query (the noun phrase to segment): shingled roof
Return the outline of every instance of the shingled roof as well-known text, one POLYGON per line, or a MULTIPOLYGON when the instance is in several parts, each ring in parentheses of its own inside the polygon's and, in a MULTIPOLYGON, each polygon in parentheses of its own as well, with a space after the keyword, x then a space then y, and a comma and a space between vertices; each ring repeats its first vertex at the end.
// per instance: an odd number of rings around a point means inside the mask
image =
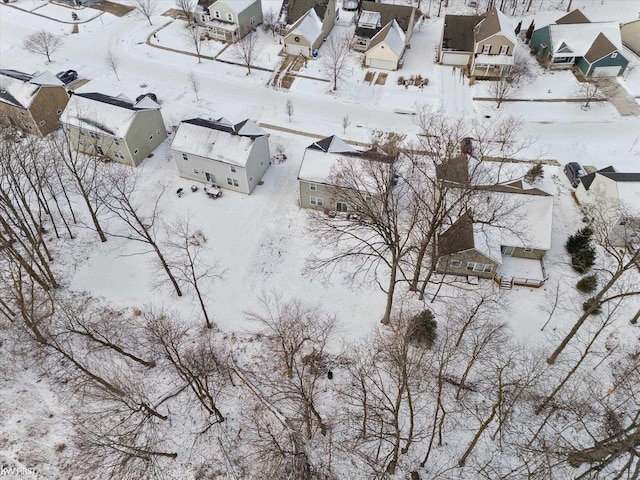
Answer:
POLYGON ((465 213, 452 225, 446 231, 439 235, 438 242, 438 256, 444 256, 449 255, 471 249, 475 247, 473 227, 473 221, 469 214, 465 213))
POLYGON ((473 30, 482 17, 475 15, 445 15, 445 20, 442 45, 443 49, 447 50, 472 52, 474 47, 474 34, 473 30))
POLYGON ((291 25, 300 19, 309 9, 313 8, 320 19, 324 19, 330 0, 288 0, 287 7, 287 23, 291 25))
MULTIPOLYGON (((411 21, 415 21, 415 7, 400 5, 381 3, 370 1, 363 1, 360 7, 360 12, 375 12, 380 14, 380 24, 382 29, 395 19, 402 31, 406 33, 409 29, 411 21)), ((367 28, 356 28, 355 34, 359 36, 371 38, 378 30, 367 28)))
POLYGON ((590 23, 590 20, 578 9, 576 9, 557 20, 555 24, 575 24, 590 23))
POLYGON ((600 59, 613 52, 617 51, 616 46, 601 32, 595 39, 587 52, 584 57, 588 62, 592 63, 600 59))

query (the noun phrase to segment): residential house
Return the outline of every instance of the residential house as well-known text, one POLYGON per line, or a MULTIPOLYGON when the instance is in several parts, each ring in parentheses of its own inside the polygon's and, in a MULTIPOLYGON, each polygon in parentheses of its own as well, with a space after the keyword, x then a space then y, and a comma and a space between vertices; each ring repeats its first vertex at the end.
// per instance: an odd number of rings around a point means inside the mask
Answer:
POLYGON ((605 240, 616 246, 624 247, 633 244, 640 248, 640 173, 628 173, 616 172, 614 168, 610 166, 582 177, 575 192, 576 198, 584 210, 587 218, 599 224, 594 233, 601 236, 600 240, 605 240))
POLYGON ((586 16, 579 10, 575 10, 560 18, 554 23, 534 30, 531 37, 530 44, 532 51, 538 55, 542 62, 552 69, 566 69, 576 67, 587 77, 609 77, 621 75, 629 63, 623 52, 621 33, 619 24, 615 22, 590 22, 586 16))
MULTIPOLYGON (((375 161, 389 163, 392 158, 375 149, 358 150, 334 135, 315 142, 306 148, 299 171, 298 179, 300 194, 300 207, 305 208, 320 209, 330 212, 337 212, 349 214, 359 214, 355 207, 349 204, 349 199, 353 192, 342 194, 340 187, 336 185, 333 177, 345 162, 350 164, 357 168, 361 168, 363 162, 371 162, 375 161)), ((376 189, 372 187, 367 191, 360 192, 365 200, 375 202, 376 189)), ((368 183, 364 178, 361 183, 364 187, 368 183)), ((363 172, 367 172, 367 168, 362 168, 363 172)))
POLYGON ((517 43, 515 28, 509 18, 498 9, 494 8, 481 15, 446 15, 440 43, 438 49, 438 63, 445 65, 457 66, 464 69, 472 76, 483 78, 494 78, 499 76, 514 64, 514 54, 517 43))
POLYGON ((63 128, 74 147, 79 151, 135 167, 141 163, 167 136, 165 125, 160 111, 161 107, 146 95, 136 103, 123 96, 114 97, 98 93, 74 93, 71 97, 60 119, 63 128))
POLYGON ((62 82, 50 72, 45 72, 34 74, 28 74, 14 70, 0 69, 0 125, 12 126, 38 136, 44 136, 60 127, 59 118, 68 102, 69 96, 62 82))
POLYGON ((192 180, 214 184, 224 188, 249 195, 259 183, 270 164, 268 133, 248 119, 236 124, 224 118, 209 120, 194 118, 180 122, 171 145, 171 151, 180 176, 192 180))
POLYGON ((199 15, 199 23, 205 26, 208 31, 213 38, 229 43, 233 43, 250 32, 263 22, 263 18, 262 5, 260 0, 217 0, 208 7, 208 13, 199 15))
POLYGON ((364 52, 366 57, 364 63, 366 67, 390 70, 396 70, 402 66, 402 58, 406 49, 410 46, 410 40, 416 20, 416 8, 407 6, 364 1, 361 6, 354 37, 354 50, 364 52))
POLYGON ((285 7, 288 28, 284 37, 284 52, 289 55, 301 55, 307 58, 313 57, 333 28, 337 17, 336 0, 289 0, 285 7))
POLYGON ((636 20, 631 22, 626 23, 621 26, 621 32, 622 42, 626 47, 632 51, 638 56, 640 57, 640 20, 636 20))
POLYGON ((438 181, 447 183, 454 196, 456 183, 462 189, 473 187, 473 193, 469 195, 465 210, 442 231, 437 240, 437 256, 436 271, 440 273, 495 279, 502 285, 509 287, 516 285, 541 286, 547 277, 543 259, 551 244, 551 234, 553 211, 553 196, 520 180, 484 185, 472 184, 468 172, 479 167, 472 165, 473 159, 469 158, 467 167, 461 170, 461 156, 452 163, 453 168, 437 168, 438 181))

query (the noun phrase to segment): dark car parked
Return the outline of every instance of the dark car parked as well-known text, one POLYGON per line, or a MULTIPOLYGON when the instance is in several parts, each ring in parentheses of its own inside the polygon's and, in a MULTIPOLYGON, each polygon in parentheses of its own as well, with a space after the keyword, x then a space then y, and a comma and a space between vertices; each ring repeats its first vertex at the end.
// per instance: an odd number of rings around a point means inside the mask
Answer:
POLYGON ((143 98, 148 97, 152 100, 157 103, 158 101, 157 96, 153 93, 146 93, 139 95, 136 99, 136 103, 142 100, 143 98))
POLYGON ((580 178, 586 175, 586 172, 580 164, 576 162, 570 162, 565 165, 564 171, 572 186, 575 188, 580 184, 580 178))
POLYGON ((78 78, 78 73, 74 70, 69 70, 61 72, 60 72, 55 76, 60 80, 66 85, 71 83, 74 81, 78 78))

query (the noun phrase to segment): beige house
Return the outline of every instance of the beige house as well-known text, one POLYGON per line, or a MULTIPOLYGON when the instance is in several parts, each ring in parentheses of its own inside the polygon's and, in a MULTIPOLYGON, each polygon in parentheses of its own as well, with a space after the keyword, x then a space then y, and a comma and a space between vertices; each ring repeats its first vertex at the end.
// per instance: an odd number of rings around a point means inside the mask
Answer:
POLYGON ((260 0, 216 0, 208 9, 208 13, 200 15, 198 21, 209 31, 210 35, 216 39, 230 43, 234 42, 241 38, 262 23, 263 19, 262 5, 260 0))
POLYGON ((416 20, 416 7, 364 1, 361 7, 354 35, 353 49, 365 53, 364 66, 372 68, 378 68, 388 70, 396 70, 402 66, 402 58, 405 51, 408 47, 416 20))
POLYGON ((309 59, 320 47, 335 25, 337 13, 335 0, 290 0, 287 6, 287 28, 283 40, 285 53, 289 55, 301 55, 309 59))
POLYGON ((181 121, 170 148, 180 176, 188 179, 211 184, 241 193, 250 194, 259 182, 271 163, 268 139, 268 133, 248 119, 236 124, 232 123, 223 117, 214 121, 197 118, 181 121))
MULTIPOLYGON (((356 149, 334 135, 315 142, 306 148, 299 171, 298 178, 300 196, 299 201, 300 207, 323 210, 329 213, 342 213, 348 216, 355 215, 359 213, 349 202, 349 198, 353 198, 353 192, 341 193, 341 189, 333 182, 333 177, 342 166, 349 165, 364 172, 368 170, 363 162, 382 162, 389 163, 392 158, 375 149, 363 150, 356 149)), ((376 188, 372 185, 370 191, 362 191, 360 196, 366 201, 371 201, 375 207, 376 195, 376 188)), ((361 183, 366 189, 367 179, 363 178, 361 183)), ((363 173, 364 178, 368 174, 363 173)))
POLYGON ((636 20, 631 22, 623 24, 621 28, 622 43, 633 52, 640 57, 640 20, 636 20))
POLYGON ((464 69, 472 76, 483 78, 493 78, 497 77, 514 63, 514 53, 517 43, 515 28, 509 18, 498 9, 494 8, 481 15, 446 15, 440 43, 438 49, 438 63, 445 65, 457 66, 464 69))
POLYGON ((44 136, 60 127, 59 118, 67 104, 69 96, 62 82, 50 72, 45 72, 37 74, 28 74, 14 70, 0 69, 0 125, 12 126, 38 136, 44 136))
POLYGON ((73 145, 78 151, 136 167, 168 136, 160 110, 161 106, 146 96, 136 103, 123 96, 113 97, 98 93, 77 93, 72 95, 61 117, 60 122, 73 145))
MULTIPOLYGON (((582 177, 575 192, 576 198, 584 210, 586 217, 601 224, 606 232, 606 240, 615 246, 624 247, 632 245, 636 248, 640 248, 640 173, 626 173, 616 172, 613 167, 608 167, 582 177)), ((601 228, 595 228, 595 234, 600 236, 604 233, 601 228)))

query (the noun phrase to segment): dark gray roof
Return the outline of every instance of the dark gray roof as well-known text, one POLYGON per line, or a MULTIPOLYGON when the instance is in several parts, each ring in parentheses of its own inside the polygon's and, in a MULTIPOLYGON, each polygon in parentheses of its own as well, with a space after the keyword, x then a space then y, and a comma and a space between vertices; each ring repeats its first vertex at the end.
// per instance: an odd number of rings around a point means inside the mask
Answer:
POLYGON ((285 0, 287 7, 287 23, 292 24, 301 18, 309 9, 314 8, 320 19, 323 20, 325 16, 329 4, 329 0, 285 0))
POLYGON ((0 74, 16 79, 20 80, 24 82, 27 82, 34 78, 34 75, 28 74, 18 71, 10 69, 0 69, 0 74))
POLYGON ((469 183, 469 173, 468 160, 466 155, 460 155, 450 159, 436 166, 436 175, 439 180, 465 185, 469 183))
POLYGON ((474 42, 474 28, 483 17, 478 15, 445 15, 445 20, 442 44, 442 48, 446 50, 469 52, 473 52, 474 42))
POLYGON ((444 256, 449 255, 474 248, 473 220, 469 214, 465 213, 452 225, 446 231, 439 235, 438 242, 438 256, 444 256))
POLYGON ((416 19, 416 14, 413 14, 415 7, 374 2, 372 1, 363 1, 359 9, 359 12, 365 11, 380 12, 380 20, 381 26, 379 29, 363 28, 356 28, 355 36, 371 38, 379 31, 395 19, 402 30, 406 33, 408 30, 413 16, 414 23, 416 19))
POLYGON ((92 92, 93 93, 79 93, 73 94, 80 97, 85 98, 103 103, 111 104, 112 105, 131 110, 135 110, 133 102, 123 100, 123 99, 106 95, 104 94, 92 92))
POLYGON ((584 176, 580 180, 587 191, 595 179, 596 174, 599 174, 616 182, 640 182, 640 173, 633 173, 615 172, 617 171, 611 166, 605 168, 584 176))
POLYGON ((191 119, 183 120, 182 123, 190 124, 228 133, 232 135, 238 135, 255 139, 264 135, 243 135, 239 133, 239 130, 250 120, 246 119, 234 125, 220 121, 223 119, 213 120, 208 120, 200 118, 193 118, 191 119))

